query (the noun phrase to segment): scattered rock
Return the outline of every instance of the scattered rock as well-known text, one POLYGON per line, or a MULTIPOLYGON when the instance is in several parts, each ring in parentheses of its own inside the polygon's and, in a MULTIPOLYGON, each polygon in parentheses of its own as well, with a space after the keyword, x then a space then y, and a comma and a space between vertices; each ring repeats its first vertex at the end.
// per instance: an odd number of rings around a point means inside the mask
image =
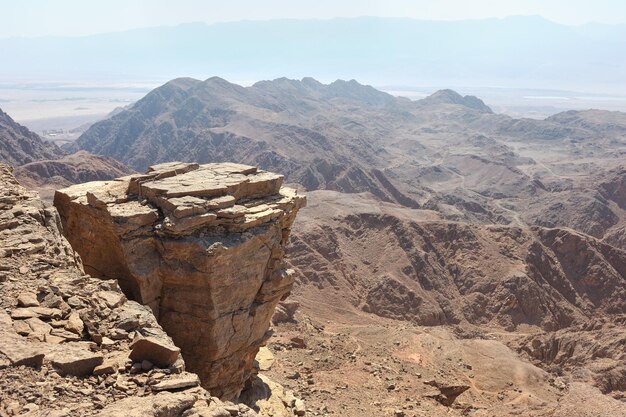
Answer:
POLYGON ((274 313, 272 317, 272 323, 275 324, 290 322, 294 321, 294 316, 300 304, 296 301, 285 300, 279 302, 274 313))
POLYGON ((442 404, 446 406, 450 406, 453 404, 457 397, 470 388, 469 386, 465 385, 451 385, 435 381, 436 380, 429 380, 424 382, 424 384, 432 386, 439 390, 439 394, 429 394, 426 396, 433 398, 442 404))
POLYGON ((118 362, 112 359, 105 359, 102 364, 96 366, 93 371, 93 374, 97 376, 99 375, 103 375, 112 374, 116 372, 118 368, 118 362))
POLYGON ((301 337, 293 337, 290 339, 292 347, 300 349, 306 349, 307 346, 305 340, 301 337))
POLYGON ((299 416, 304 416, 306 413, 306 411, 304 403, 301 399, 296 399, 294 405, 293 410, 294 408, 294 413, 299 416))
POLYGON ((261 347, 258 352, 256 356, 256 361, 258 362, 259 370, 262 371, 269 371, 271 368, 275 360, 273 353, 266 347, 261 347))

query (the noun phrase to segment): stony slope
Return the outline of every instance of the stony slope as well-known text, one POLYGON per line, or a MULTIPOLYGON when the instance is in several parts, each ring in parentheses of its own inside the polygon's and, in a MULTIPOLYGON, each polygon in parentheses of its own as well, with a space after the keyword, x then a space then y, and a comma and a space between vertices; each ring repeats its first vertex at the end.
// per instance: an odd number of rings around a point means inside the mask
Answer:
POLYGON ((425 325, 455 324, 464 323, 499 327, 511 330, 533 327, 548 330, 564 328, 597 316, 626 314, 626 252, 586 235, 566 229, 524 228, 494 225, 476 225, 443 221, 432 211, 407 210, 391 205, 382 205, 369 197, 361 195, 354 196, 325 191, 310 192, 310 207, 304 210, 289 255, 289 261, 298 271, 298 282, 304 291, 318 289, 335 295, 338 302, 383 316, 425 325), (376 256, 382 249, 385 256, 376 256))
POLYGON ((503 342, 546 369, 557 366, 562 375, 580 372, 586 376, 582 380, 618 397, 624 390, 623 345, 626 335, 623 324, 626 313, 626 252, 591 237, 569 229, 470 224, 445 221, 434 211, 407 209, 393 204, 377 202, 372 196, 343 194, 329 191, 309 192, 309 207, 302 210, 287 260, 297 273, 295 298, 305 306, 308 316, 316 317, 329 308, 333 320, 349 323, 364 312, 406 323, 430 326, 453 325, 470 340, 489 331, 501 337, 503 342))

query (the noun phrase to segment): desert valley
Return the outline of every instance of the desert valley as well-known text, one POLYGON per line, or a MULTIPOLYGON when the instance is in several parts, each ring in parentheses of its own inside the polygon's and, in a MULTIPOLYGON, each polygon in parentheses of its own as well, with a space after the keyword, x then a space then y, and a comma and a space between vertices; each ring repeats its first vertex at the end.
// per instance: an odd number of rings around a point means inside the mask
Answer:
POLYGON ((0 87, 0 417, 626 417, 626 54, 626 3, 610 0, 493 1, 483 0, 288 1, 140 0, 25 0, 2 4, 0 87))

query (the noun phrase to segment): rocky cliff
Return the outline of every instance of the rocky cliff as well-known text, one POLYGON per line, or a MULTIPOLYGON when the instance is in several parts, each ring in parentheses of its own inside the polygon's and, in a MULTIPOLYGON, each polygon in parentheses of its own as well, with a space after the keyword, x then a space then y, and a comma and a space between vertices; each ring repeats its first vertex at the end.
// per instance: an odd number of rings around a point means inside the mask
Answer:
POLYGON ((159 325, 148 308, 126 298, 116 281, 97 279, 85 274, 78 257, 60 233, 61 225, 56 209, 45 206, 35 193, 29 192, 16 182, 8 166, 0 165, 0 415, 5 416, 144 416, 252 416, 256 414, 245 406, 224 404, 200 387, 198 377, 185 371, 185 364, 177 348, 159 325))
POLYGON ((128 297, 150 307, 167 333, 181 349, 189 369, 199 375, 202 385, 214 395, 227 399, 236 398, 253 371, 254 356, 267 339, 270 319, 278 302, 290 292, 293 282, 292 273, 283 267, 284 248, 297 211, 306 201, 293 190, 281 187, 284 177, 248 166, 235 164, 208 164, 168 163, 151 167, 146 174, 130 176, 111 181, 86 183, 59 190, 55 196, 55 204, 61 216, 66 237, 83 259, 86 272, 98 277, 116 279, 128 297))

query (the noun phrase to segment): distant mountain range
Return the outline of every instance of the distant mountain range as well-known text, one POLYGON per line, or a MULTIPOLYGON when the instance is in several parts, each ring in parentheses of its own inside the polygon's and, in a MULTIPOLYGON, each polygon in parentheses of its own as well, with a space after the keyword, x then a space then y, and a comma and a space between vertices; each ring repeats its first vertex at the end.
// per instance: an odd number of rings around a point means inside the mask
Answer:
POLYGON ((154 90, 129 108, 89 128, 68 150, 72 151, 80 149, 114 158, 142 172, 154 163, 176 160, 205 162, 229 160, 258 165, 263 168, 284 173, 288 181, 297 182, 310 189, 328 188, 348 192, 370 191, 385 201, 392 201, 411 206, 418 204, 398 191, 379 169, 385 167, 389 158, 386 141, 394 137, 394 131, 414 126, 410 112, 429 107, 438 108, 442 105, 457 105, 475 115, 492 113, 489 107, 476 97, 464 97, 451 90, 443 90, 419 102, 398 98, 357 82, 339 80, 327 85, 310 78, 295 80, 285 78, 259 82, 250 87, 243 87, 218 77, 213 77, 204 81, 187 78, 175 79, 154 90))
POLYGON ((424 21, 396 18, 341 18, 329 20, 289 20, 247 21, 209 25, 201 23, 185 24, 173 27, 158 27, 81 37, 16 38, 0 40, 0 54, 3 58, 0 74, 4 79, 38 79, 115 78, 166 79, 187 75, 203 78, 216 73, 237 80, 271 79, 281 76, 297 78, 313 74, 317 79, 355 78, 379 85, 481 85, 517 87, 558 88, 617 92, 625 92, 626 56, 626 25, 589 25, 574 27, 553 23, 538 16, 459 21, 424 21))

